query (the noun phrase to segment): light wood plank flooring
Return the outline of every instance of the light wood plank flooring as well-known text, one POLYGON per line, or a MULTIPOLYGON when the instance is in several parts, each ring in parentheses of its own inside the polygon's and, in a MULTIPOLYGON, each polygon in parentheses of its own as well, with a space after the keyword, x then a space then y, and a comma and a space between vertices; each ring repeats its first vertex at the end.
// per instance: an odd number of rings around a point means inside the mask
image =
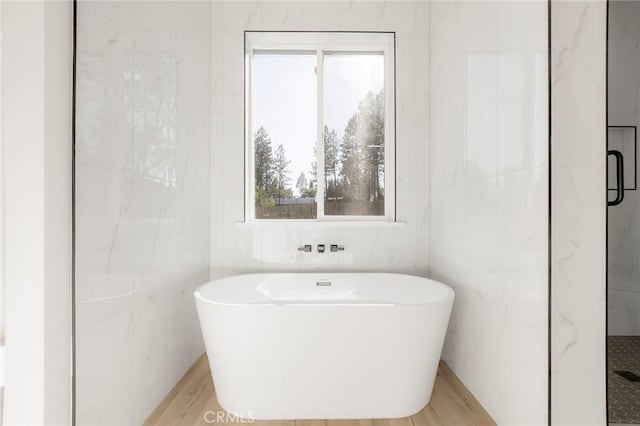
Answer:
MULTIPOLYGON (((260 426, 468 426, 492 426, 496 424, 483 408, 453 373, 445 363, 441 362, 439 367, 434 390, 430 404, 420 412, 410 417, 398 419, 322 420, 256 421, 251 425, 260 426)), ((216 399, 206 357, 203 355, 176 385, 146 421, 144 426, 205 425, 203 415, 207 410, 216 411, 222 410, 216 399)), ((242 424, 238 422, 225 424, 242 424)))

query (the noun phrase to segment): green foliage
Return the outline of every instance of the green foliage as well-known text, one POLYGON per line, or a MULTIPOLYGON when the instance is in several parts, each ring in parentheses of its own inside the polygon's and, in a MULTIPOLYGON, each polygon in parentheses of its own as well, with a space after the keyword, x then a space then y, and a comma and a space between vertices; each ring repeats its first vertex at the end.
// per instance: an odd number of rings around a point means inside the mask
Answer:
POLYGON ((316 187, 317 179, 317 149, 315 145, 314 144, 313 151, 313 159, 311 165, 311 169, 310 173, 311 177, 310 183, 310 187, 316 187))
POLYGON ((379 94, 368 93, 364 99, 360 102, 358 110, 349 120, 345 129, 340 148, 340 173, 341 183, 338 187, 338 192, 344 192, 340 195, 352 200, 369 201, 379 200, 384 198, 383 178, 384 174, 384 92, 380 90, 379 94), (345 193, 344 188, 350 188, 345 193))
POLYGON ((296 183, 296 190, 297 188, 299 194, 308 187, 308 182, 304 173, 302 171, 296 183))
POLYGON ((256 206, 263 207, 268 207, 279 204, 280 199, 285 198, 292 197, 292 190, 288 186, 289 179, 288 175, 289 171, 288 168, 289 162, 286 158, 283 146, 279 145, 274 155, 273 150, 271 145, 272 141, 265 129, 261 126, 256 133, 254 141, 255 159, 255 200, 256 206))
POLYGON ((271 207, 275 206, 275 199, 262 188, 256 184, 255 191, 255 202, 257 207, 271 207))
POLYGON ((259 188, 265 194, 269 194, 273 183, 273 157, 270 137, 264 128, 260 127, 256 133, 254 141, 255 159, 255 180, 256 188, 259 188))
MULTIPOLYGON (((370 202, 384 200, 384 90, 377 93, 369 92, 359 104, 358 110, 349 120, 344 130, 344 135, 340 139, 335 129, 330 129, 325 124, 323 133, 324 151, 324 176, 326 198, 370 202)), ((289 164, 282 143, 274 152, 271 139, 264 128, 260 127, 256 133, 254 141, 255 157, 255 204, 260 207, 272 207, 280 204, 281 199, 293 197, 293 191, 289 184, 289 164)), ((301 197, 315 198, 317 189, 318 170, 316 149, 314 145, 309 181, 302 172, 296 182, 296 188, 301 197)))
POLYGON ((335 197, 339 195, 339 189, 340 183, 338 178, 340 163, 339 151, 340 151, 338 136, 336 130, 329 130, 325 124, 323 133, 324 147, 324 168, 325 190, 327 197, 335 197))
POLYGON ((315 198, 317 191, 318 190, 314 187, 310 187, 303 189, 300 194, 301 198, 315 198))
POLYGON ((291 161, 286 160, 285 152, 282 144, 280 144, 273 159, 273 167, 274 187, 276 202, 279 206, 281 198, 287 198, 292 197, 292 190, 288 187, 289 179, 288 175, 289 171, 288 167, 291 161))

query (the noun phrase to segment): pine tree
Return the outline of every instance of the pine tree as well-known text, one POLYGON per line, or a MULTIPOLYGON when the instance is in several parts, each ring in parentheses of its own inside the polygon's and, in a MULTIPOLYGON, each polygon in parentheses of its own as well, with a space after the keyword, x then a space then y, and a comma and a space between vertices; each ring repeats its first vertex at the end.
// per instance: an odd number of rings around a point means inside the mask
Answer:
POLYGON ((345 191, 345 198, 351 200, 362 200, 364 195, 362 189, 362 147, 360 127, 360 117, 357 112, 349 119, 343 135, 340 150, 340 156, 341 166, 340 175, 345 191))
POLYGON ((256 194, 262 194, 262 197, 268 196, 272 191, 274 181, 273 156, 270 137, 264 128, 260 127, 256 133, 254 141, 255 157, 255 176, 256 194))
POLYGON ((299 194, 302 195, 303 191, 307 188, 308 183, 304 173, 302 171, 296 183, 296 190, 297 188, 299 194))
POLYGON ((341 165, 340 174, 341 182, 346 191, 345 196, 352 200, 369 201, 384 199, 384 93, 382 89, 378 94, 368 93, 360 103, 357 111, 350 119, 345 129, 340 148, 340 159, 341 165))
POLYGON ((310 174, 311 178, 309 182, 310 186, 310 188, 316 188, 317 178, 317 150, 315 145, 314 144, 313 151, 313 161, 312 159, 310 174))
POLYGON ((280 144, 277 149, 273 161, 274 183, 275 197, 279 206, 280 200, 290 195, 292 190, 288 186, 289 179, 288 175, 289 171, 288 168, 290 161, 286 160, 285 152, 282 144, 280 144))
POLYGON ((338 181, 339 165, 340 161, 339 154, 339 143, 337 133, 334 129, 330 131, 325 124, 323 133, 324 147, 324 173, 326 197, 338 197, 339 195, 338 181))
POLYGON ((366 191, 369 201, 383 199, 384 193, 383 194, 384 159, 384 92, 381 91, 377 94, 369 93, 360 105, 360 114, 363 114, 365 118, 364 146, 365 173, 366 191))

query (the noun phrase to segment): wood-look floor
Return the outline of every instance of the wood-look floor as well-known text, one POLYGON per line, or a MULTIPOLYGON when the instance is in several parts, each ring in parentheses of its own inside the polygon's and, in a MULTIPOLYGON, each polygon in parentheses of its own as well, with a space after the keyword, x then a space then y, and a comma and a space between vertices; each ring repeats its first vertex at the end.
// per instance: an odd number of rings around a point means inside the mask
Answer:
MULTIPOLYGON (((260 426, 468 426, 492 426, 496 424, 483 408, 452 372, 445 362, 440 363, 434 389, 429 405, 413 416, 399 419, 319 420, 255 421, 251 425, 260 426)), ((217 411, 222 410, 216 399, 206 356, 203 355, 176 385, 146 421, 144 426, 205 425, 204 414, 207 411, 217 411)), ((242 424, 239 422, 227 424, 242 424)))

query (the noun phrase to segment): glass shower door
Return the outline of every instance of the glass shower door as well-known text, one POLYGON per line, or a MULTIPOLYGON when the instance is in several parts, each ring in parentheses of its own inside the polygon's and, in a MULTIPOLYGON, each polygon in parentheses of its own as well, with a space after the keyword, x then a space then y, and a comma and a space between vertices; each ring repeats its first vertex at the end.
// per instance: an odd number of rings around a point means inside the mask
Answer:
POLYGON ((640 198, 637 188, 637 126, 640 120, 640 2, 609 1, 608 71, 608 177, 608 232, 607 253, 608 257, 607 286, 608 305, 607 348, 608 417, 610 424, 640 424, 640 198))

